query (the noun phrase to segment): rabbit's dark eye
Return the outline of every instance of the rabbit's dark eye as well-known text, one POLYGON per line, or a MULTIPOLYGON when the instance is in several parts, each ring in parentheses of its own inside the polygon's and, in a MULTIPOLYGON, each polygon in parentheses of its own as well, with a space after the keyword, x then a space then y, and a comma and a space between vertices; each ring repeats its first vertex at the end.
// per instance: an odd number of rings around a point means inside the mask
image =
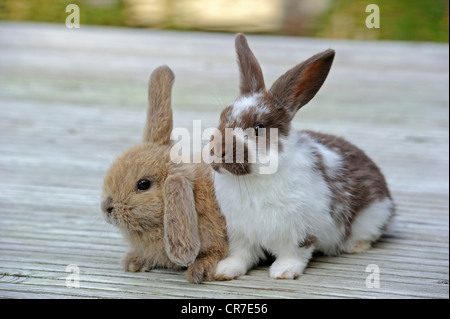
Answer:
POLYGON ((263 127, 265 126, 260 124, 256 126, 255 129, 255 135, 258 136, 259 134, 259 130, 265 128, 263 127))
POLYGON ((138 191, 144 191, 150 188, 151 184, 152 183, 148 180, 146 179, 142 179, 138 181, 137 186, 138 191))

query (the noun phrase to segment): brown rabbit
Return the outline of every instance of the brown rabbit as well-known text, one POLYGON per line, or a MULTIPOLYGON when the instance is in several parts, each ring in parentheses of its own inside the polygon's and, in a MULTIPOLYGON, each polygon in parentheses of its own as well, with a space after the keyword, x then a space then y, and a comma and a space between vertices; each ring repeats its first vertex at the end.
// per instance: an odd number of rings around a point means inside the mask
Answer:
POLYGON ((170 152, 172 145, 170 138, 172 128, 171 91, 175 76, 168 66, 160 66, 152 73, 149 84, 149 104, 142 144, 131 147, 116 159, 105 175, 101 207, 106 220, 119 228, 130 245, 130 249, 121 262, 127 272, 147 271, 156 268, 180 269, 187 267, 187 278, 191 283, 213 280, 217 262, 226 256, 228 249, 225 220, 221 214, 216 201, 212 178, 211 168, 207 163, 193 164, 177 164, 171 161, 170 152))

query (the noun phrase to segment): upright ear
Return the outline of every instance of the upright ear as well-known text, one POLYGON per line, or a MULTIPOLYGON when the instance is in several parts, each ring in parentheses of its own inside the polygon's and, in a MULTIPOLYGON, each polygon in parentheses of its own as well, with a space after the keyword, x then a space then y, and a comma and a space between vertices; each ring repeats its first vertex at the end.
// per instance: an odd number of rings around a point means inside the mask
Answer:
POLYGON ((275 81, 269 91, 274 100, 274 104, 279 108, 285 108, 293 117, 298 110, 312 99, 319 90, 327 77, 335 55, 335 50, 329 49, 325 51, 317 54, 289 70, 275 81))
POLYGON ((167 66, 163 65, 155 69, 152 73, 149 81, 148 94, 148 102, 147 119, 143 136, 143 142, 152 142, 162 145, 170 144, 170 137, 172 130, 173 123, 172 119, 171 100, 171 92, 175 77, 171 69, 167 66))
POLYGON ((169 176, 166 180, 163 188, 164 204, 164 241, 166 253, 171 261, 182 266, 186 266, 192 263, 197 256, 200 249, 200 241, 198 231, 198 222, 193 191, 189 181, 181 175, 177 174, 169 176))
POLYGON ((240 33, 236 35, 235 41, 235 45, 238 58, 238 63, 240 71, 240 91, 241 95, 253 94, 265 90, 264 80, 261 68, 256 58, 252 52, 249 47, 246 39, 244 35, 240 33))

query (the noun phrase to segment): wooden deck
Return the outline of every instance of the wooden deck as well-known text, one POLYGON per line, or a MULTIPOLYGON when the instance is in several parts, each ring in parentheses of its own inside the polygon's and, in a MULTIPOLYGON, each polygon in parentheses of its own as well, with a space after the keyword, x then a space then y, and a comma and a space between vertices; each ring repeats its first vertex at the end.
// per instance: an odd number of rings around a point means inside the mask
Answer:
POLYGON ((204 129, 217 124, 220 110, 237 96, 238 78, 234 52, 234 35, 225 34, 177 32, 105 28, 83 26, 79 29, 66 29, 64 25, 0 23, 0 297, 7 298, 449 298, 449 49, 447 44, 347 41, 261 36, 248 36, 249 43, 260 60, 268 85, 290 67, 320 50, 332 47, 338 52, 329 78, 315 99, 296 116, 295 126, 341 135, 360 146, 379 164, 386 176, 398 207, 396 223, 375 247, 367 253, 337 257, 316 256, 298 280, 279 281, 268 278, 267 266, 262 266, 237 280, 196 285, 188 283, 181 272, 160 270, 144 273, 125 273, 118 264, 126 248, 120 234, 103 220, 99 206, 102 177, 115 156, 140 139, 145 117, 147 80, 152 70, 162 64, 170 65, 176 76, 174 91, 174 126, 192 128, 192 120, 201 119, 204 129), (366 278, 373 273, 368 264, 379 268, 379 287, 366 287, 366 278), (79 287, 70 288, 75 282, 79 270, 79 287))

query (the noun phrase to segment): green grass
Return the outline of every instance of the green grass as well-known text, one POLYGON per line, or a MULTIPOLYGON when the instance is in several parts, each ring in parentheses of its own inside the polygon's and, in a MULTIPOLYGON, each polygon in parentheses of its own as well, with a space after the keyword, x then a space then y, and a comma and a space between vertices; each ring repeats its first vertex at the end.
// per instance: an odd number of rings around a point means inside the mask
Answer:
MULTIPOLYGON (((319 17, 311 22, 311 33, 305 35, 319 37, 357 39, 392 40, 421 41, 449 42, 449 7, 448 0, 365 0, 332 0, 327 11, 319 17), (366 17, 370 14, 365 12, 366 6, 371 3, 379 5, 380 11, 380 28, 368 29, 365 24, 366 17)), ((95 25, 127 26, 127 21, 131 21, 128 16, 127 0, 0 0, 0 20, 51 22, 58 23, 64 23, 68 15, 65 11, 67 5, 73 3, 80 6, 80 25, 95 25)), ((165 24, 169 29, 178 29, 176 21, 170 21, 165 24)), ((284 34, 282 30, 277 34, 284 34)))
POLYGON ((359 0, 333 0, 328 12, 321 17, 318 21, 315 36, 346 38, 353 38, 387 40, 426 41, 449 42, 449 22, 448 13, 449 11, 448 0, 434 0, 430 1, 416 0, 371 0, 367 1, 359 0), (380 12, 380 29, 370 29, 366 27, 365 22, 366 18, 370 13, 365 12, 366 6, 372 3, 378 5, 380 12))
POLYGON ((101 25, 124 26, 124 5, 122 1, 118 0, 104 0, 102 1, 88 0, 0 0, 0 20, 25 21, 65 23, 67 16, 71 13, 65 11, 68 4, 77 4, 80 9, 80 25, 101 25))

